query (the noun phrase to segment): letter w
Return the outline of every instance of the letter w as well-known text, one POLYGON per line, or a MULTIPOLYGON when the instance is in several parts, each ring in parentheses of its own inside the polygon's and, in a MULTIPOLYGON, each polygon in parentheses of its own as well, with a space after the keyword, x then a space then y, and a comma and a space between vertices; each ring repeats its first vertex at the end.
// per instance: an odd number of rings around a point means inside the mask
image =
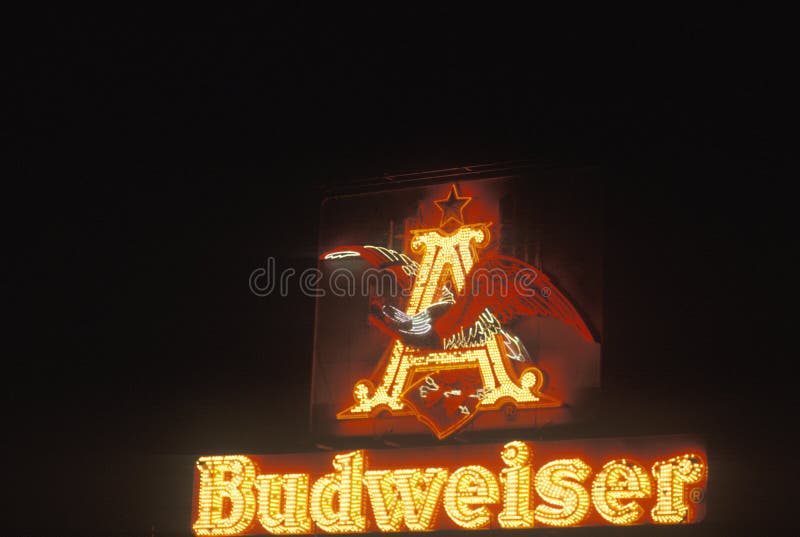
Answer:
POLYGON ((448 473, 447 469, 435 468, 427 468, 424 472, 419 469, 380 470, 368 471, 363 475, 372 506, 376 524, 381 531, 400 531, 403 521, 410 531, 427 531, 431 529, 438 511, 439 501, 448 473))

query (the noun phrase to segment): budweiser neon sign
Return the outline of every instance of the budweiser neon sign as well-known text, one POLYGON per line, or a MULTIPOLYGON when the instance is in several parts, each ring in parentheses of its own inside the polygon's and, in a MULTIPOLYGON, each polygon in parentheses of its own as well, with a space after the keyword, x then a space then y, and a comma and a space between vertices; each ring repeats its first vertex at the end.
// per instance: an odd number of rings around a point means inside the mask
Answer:
POLYGON ((574 256, 551 246, 564 230, 546 221, 533 235, 548 238, 554 263, 529 254, 525 219, 517 220, 516 185, 487 181, 470 183, 467 190, 431 186, 392 194, 364 213, 360 199, 337 199, 322 230, 337 230, 324 238, 318 282, 327 273, 332 299, 318 299, 311 423, 318 439, 357 436, 379 438, 423 433, 441 443, 424 447, 269 455, 217 455, 200 457, 195 466, 192 525, 195 535, 313 534, 451 530, 524 529, 612 525, 672 525, 697 523, 704 519, 708 461, 702 441, 686 436, 540 441, 522 439, 543 423, 556 424, 572 420, 571 410, 580 406, 586 390, 598 387, 600 358, 598 294, 588 271, 569 269, 574 256), (500 444, 444 443, 467 429, 474 433, 508 430, 500 444), (381 279, 361 287, 363 296, 336 293, 340 277, 349 283, 356 273, 381 279), (384 293, 383 277, 399 292, 384 293), (521 227, 520 238, 508 231, 512 225, 521 227), (388 221, 385 237, 377 231, 388 221), (405 207, 418 207, 411 215, 405 207))
POLYGON ((318 532, 343 533, 426 531, 441 529, 509 529, 598 525, 675 524, 700 522, 705 514, 704 496, 708 473, 707 459, 701 442, 689 437, 652 437, 640 438, 537 442, 514 441, 498 444, 452 446, 265 456, 234 455, 200 457, 196 463, 193 526, 196 535, 307 534, 318 532))

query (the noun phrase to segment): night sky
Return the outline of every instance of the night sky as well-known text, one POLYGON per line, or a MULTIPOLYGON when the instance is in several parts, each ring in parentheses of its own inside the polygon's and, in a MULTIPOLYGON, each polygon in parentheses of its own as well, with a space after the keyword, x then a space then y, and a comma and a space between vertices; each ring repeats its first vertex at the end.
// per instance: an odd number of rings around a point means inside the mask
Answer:
POLYGON ((261 298, 249 293, 248 276, 272 255, 280 267, 316 267, 319 206, 326 193, 354 182, 384 175, 522 158, 561 168, 598 166, 605 180, 605 316, 603 388, 607 400, 590 435, 697 433, 707 438, 712 467, 708 522, 685 535, 727 535, 741 528, 789 524, 780 515, 764 515, 771 492, 761 486, 769 472, 779 473, 788 444, 771 437, 797 419, 785 416, 793 393, 777 386, 794 359, 774 343, 788 317, 777 309, 790 271, 774 252, 785 249, 791 199, 771 177, 782 169, 784 155, 778 135, 783 116, 786 32, 741 12, 735 21, 656 17, 654 22, 556 20, 527 13, 455 14, 447 10, 265 9, 259 12, 207 11, 193 7, 171 12, 130 7, 104 11, 42 10, 18 21, 24 30, 11 46, 2 134, 7 151, 3 191, 5 347, 3 361, 6 470, 3 535, 151 535, 189 535, 193 461, 201 454, 314 450, 307 428, 315 302, 299 293, 261 298))

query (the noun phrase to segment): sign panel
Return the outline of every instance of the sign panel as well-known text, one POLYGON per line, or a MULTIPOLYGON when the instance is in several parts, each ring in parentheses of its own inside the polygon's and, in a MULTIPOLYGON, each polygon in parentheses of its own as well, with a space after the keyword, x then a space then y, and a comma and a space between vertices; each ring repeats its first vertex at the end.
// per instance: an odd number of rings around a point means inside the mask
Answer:
POLYGON ((321 221, 321 280, 318 300, 312 398, 312 425, 318 437, 430 433, 440 440, 463 430, 514 429, 569 421, 588 391, 599 386, 601 310, 600 201, 591 187, 576 191, 568 181, 533 187, 528 178, 516 176, 460 181, 372 194, 331 198, 324 204, 321 221))
MULTIPOLYGON (((296 534, 542 528, 611 525, 669 525, 697 523, 704 519, 708 464, 704 444, 692 435, 529 442, 531 428, 578 421, 576 410, 592 401, 599 389, 602 327, 602 220, 600 189, 590 176, 578 178, 563 171, 526 176, 518 170, 502 175, 484 170, 475 177, 416 177, 427 184, 381 192, 327 198, 321 213, 319 269, 300 274, 301 287, 317 296, 311 415, 314 440, 369 436, 396 447, 403 441, 387 442, 391 435, 425 435, 435 441, 426 447, 271 455, 220 455, 200 457, 196 463, 192 528, 197 535, 296 534), (498 432, 490 437, 500 443, 470 443, 467 432, 498 432), (438 442, 453 436, 462 442, 438 442)), ((416 438, 412 445, 430 444, 428 439, 416 438)), ((351 441, 329 445, 359 445, 351 441)))
POLYGON ((700 440, 686 436, 669 436, 541 442, 511 441, 498 444, 440 446, 434 447, 275 455, 202 456, 196 463, 192 527, 197 535, 220 535, 340 533, 423 531, 443 529, 505 529, 644 524, 672 525, 701 522, 705 515, 704 501, 708 472, 705 450, 700 440))

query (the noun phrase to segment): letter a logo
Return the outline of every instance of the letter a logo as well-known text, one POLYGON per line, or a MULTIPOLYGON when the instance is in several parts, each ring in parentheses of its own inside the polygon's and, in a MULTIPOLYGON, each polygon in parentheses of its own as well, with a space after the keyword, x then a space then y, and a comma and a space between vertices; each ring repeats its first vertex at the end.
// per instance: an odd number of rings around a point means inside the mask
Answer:
POLYGON ((373 321, 394 337, 381 362, 386 365, 374 377, 378 383, 368 379, 357 380, 353 387, 353 404, 336 414, 339 420, 366 419, 385 413, 391 416, 415 416, 441 439, 460 429, 481 411, 497 409, 508 403, 524 408, 561 406, 561 402, 542 393, 543 372, 529 362, 523 343, 504 326, 514 318, 523 315, 551 316, 563 320, 591 342, 592 337, 582 318, 542 272, 519 260, 499 255, 479 256, 491 244, 490 222, 464 224, 463 212, 472 198, 461 195, 453 184, 446 197, 434 203, 442 212, 440 227, 432 229, 412 229, 408 254, 373 246, 345 246, 324 254, 323 259, 334 260, 349 256, 360 256, 377 268, 391 270, 410 289, 405 310, 386 305, 373 314, 373 321), (511 360, 525 363, 522 369, 512 367, 511 360))

